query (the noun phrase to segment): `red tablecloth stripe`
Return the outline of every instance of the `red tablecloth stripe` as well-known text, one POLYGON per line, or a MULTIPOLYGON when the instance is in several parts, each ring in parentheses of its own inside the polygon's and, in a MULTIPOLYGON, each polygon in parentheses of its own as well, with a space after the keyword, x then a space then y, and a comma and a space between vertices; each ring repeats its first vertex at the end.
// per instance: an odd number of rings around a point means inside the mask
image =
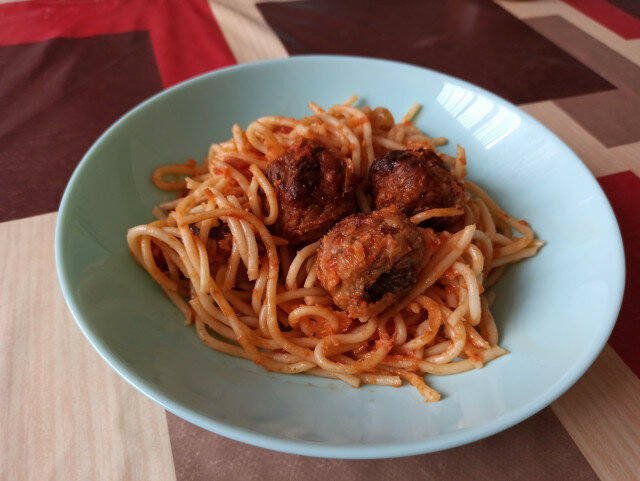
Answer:
POLYGON ((620 36, 626 40, 640 38, 640 20, 614 5, 604 0, 563 0, 568 4, 620 36))
POLYGON ((609 343, 636 375, 640 378, 640 253, 638 249, 640 245, 640 179, 631 170, 598 178, 599 182, 606 194, 615 212, 620 228, 625 249, 626 271, 626 282, 624 298, 618 320, 610 339, 609 343))
POLYGON ((159 70, 165 87, 210 70, 234 64, 235 60, 205 0, 109 0, 98 3, 94 2, 65 4, 35 1, 12 3, 0 5, 0 45, 12 45, 36 42, 59 37, 76 38, 141 30, 148 31, 151 37, 159 70))

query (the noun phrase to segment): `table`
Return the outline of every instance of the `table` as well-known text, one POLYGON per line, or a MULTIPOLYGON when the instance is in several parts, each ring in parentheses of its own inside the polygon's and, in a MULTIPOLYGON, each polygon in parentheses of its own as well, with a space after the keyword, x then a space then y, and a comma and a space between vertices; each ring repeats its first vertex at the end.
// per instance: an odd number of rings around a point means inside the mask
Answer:
POLYGON ((93 0, 1 2, 0 9, 0 246, 0 480, 68 480, 325 479, 628 480, 640 477, 640 252, 640 6, 632 0, 547 0, 519 2, 478 0, 381 2, 326 0, 277 1, 227 0, 93 0), (173 416, 132 388, 101 361, 77 328, 59 289, 53 255, 56 212, 66 181, 85 151, 108 125, 145 98, 189 77, 231 64, 304 53, 339 53, 391 58, 434 68, 479 84, 516 103, 557 133, 577 154, 598 179, 614 207, 623 234, 628 272, 624 303, 615 331, 597 361, 579 382, 552 405, 521 424, 485 440, 443 452, 400 459, 368 461, 328 460, 277 453, 222 438, 173 416))

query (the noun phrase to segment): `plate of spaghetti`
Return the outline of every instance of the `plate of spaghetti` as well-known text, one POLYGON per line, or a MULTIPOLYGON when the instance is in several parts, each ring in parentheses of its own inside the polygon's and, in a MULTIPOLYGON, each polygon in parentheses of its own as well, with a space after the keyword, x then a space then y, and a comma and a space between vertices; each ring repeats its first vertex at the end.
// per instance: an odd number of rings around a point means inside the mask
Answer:
POLYGON ((313 456, 360 458, 402 456, 448 448, 485 437, 513 425, 545 407, 574 383, 595 359, 611 331, 619 308, 625 279, 620 236, 613 212, 595 180, 568 147, 526 113, 480 88, 436 72, 393 62, 351 57, 310 56, 255 63, 213 72, 164 91, 124 116, 95 143, 75 172, 63 197, 56 233, 56 258, 63 292, 79 325, 96 350, 129 382, 173 413, 214 432, 262 447, 313 456))

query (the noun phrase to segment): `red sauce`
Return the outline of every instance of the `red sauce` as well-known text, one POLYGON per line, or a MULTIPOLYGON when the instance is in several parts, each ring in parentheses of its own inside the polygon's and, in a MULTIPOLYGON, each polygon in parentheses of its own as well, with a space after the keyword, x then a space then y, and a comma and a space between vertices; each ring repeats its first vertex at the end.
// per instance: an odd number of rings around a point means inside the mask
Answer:
POLYGON ((243 159, 231 156, 229 156, 224 159, 225 163, 237 170, 250 180, 253 175, 249 169, 251 164, 247 162, 243 159))
POLYGON ((463 347, 463 351, 469 358, 469 359, 475 362, 482 361, 482 358, 480 354, 481 350, 482 349, 478 348, 469 342, 467 341, 464 348, 463 347))
POLYGON ((159 269, 162 271, 167 271, 168 267, 166 260, 162 251, 155 243, 151 242, 151 250, 154 261, 159 269))
POLYGON ((293 130, 291 127, 287 126, 279 126, 274 129, 273 130, 274 133, 283 134, 288 134, 293 130))

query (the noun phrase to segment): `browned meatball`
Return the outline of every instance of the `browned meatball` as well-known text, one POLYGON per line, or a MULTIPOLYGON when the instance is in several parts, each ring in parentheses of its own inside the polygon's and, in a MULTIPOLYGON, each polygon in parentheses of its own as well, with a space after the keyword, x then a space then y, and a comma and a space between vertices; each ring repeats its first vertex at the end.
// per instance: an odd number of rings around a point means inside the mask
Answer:
POLYGON ((339 220, 356 211, 356 203, 354 189, 356 180, 351 166, 338 154, 312 141, 305 140, 284 152, 277 158, 268 164, 265 173, 275 190, 279 208, 278 220, 271 226, 273 233, 285 238, 294 244, 316 241, 323 235, 339 220))
POLYGON ((366 317, 377 315, 395 302, 411 288, 415 281, 424 257, 424 246, 421 234, 402 212, 393 206, 366 214, 362 213, 351 215, 334 226, 323 238, 317 254, 318 277, 325 288, 331 294, 336 305, 347 312, 350 317, 366 317))
POLYGON ((465 201, 467 195, 461 183, 453 177, 444 163, 435 152, 431 150, 420 149, 418 150, 390 151, 376 158, 370 169, 370 180, 373 190, 376 209, 395 205, 407 215, 411 216, 428 209, 434 208, 461 207, 465 201))

